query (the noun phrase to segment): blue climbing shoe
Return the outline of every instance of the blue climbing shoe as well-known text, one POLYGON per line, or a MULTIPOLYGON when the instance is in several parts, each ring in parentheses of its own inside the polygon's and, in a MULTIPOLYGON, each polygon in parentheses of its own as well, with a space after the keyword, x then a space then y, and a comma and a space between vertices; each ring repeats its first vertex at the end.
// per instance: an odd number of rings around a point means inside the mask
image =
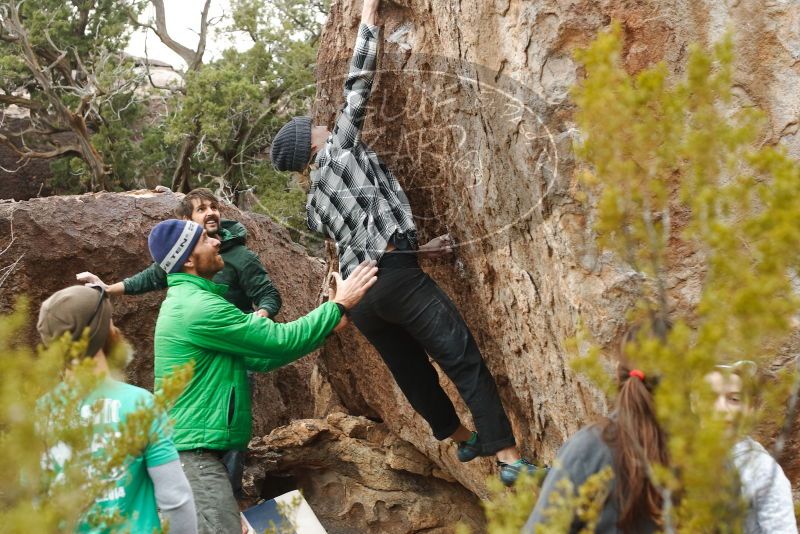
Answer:
POLYGON ((460 462, 468 462, 479 456, 480 450, 477 439, 477 432, 473 431, 470 437, 467 441, 458 442, 457 457, 460 462))
POLYGON ((513 486, 522 471, 531 475, 535 474, 538 472, 546 472, 548 468, 540 468, 524 459, 520 459, 512 463, 506 463, 498 460, 497 464, 500 469, 500 479, 505 486, 509 487, 513 486))

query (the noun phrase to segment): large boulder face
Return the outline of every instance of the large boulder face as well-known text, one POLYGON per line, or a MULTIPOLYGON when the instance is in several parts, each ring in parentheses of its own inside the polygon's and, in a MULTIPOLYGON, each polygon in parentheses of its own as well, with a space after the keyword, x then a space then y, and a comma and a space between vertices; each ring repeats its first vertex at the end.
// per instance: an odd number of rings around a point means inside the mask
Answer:
MULTIPOLYGON (((2 257, 0 268, 19 260, 6 279, 0 293, 0 313, 10 312, 17 297, 23 295, 29 298, 31 319, 27 337, 34 344, 40 341, 34 327, 40 303, 56 290, 76 283, 75 274, 84 271, 92 271, 108 283, 119 281, 147 267, 151 262, 147 247, 147 236, 154 225, 171 216, 179 201, 180 195, 139 191, 124 194, 104 193, 44 198, 0 204, 0 250, 11 244, 2 257)), ((302 248, 291 242, 286 231, 263 216, 224 206, 222 216, 240 221, 248 230, 248 246, 258 254, 283 298, 283 306, 277 320, 288 321, 305 314, 317 305, 325 267, 321 260, 308 257, 302 248)), ((312 378, 318 355, 314 354, 273 373, 255 375, 253 411, 256 435, 264 434, 293 419, 314 416, 317 389, 322 387, 319 379, 312 378)), ((153 333, 159 307, 166 291, 158 291, 149 294, 115 298, 113 320, 134 345, 137 355, 129 370, 130 382, 148 389, 153 389, 153 333)))
MULTIPOLYGON (((567 341, 582 322, 596 339, 609 346, 619 337, 626 313, 638 296, 643 280, 625 265, 595 249, 588 204, 581 201, 573 170, 574 108, 567 89, 583 75, 573 58, 574 49, 587 45, 616 18, 624 25, 624 63, 631 73, 663 60, 675 76, 683 71, 690 43, 711 44, 732 28, 738 58, 735 73, 737 106, 757 105, 768 113, 767 143, 783 143, 794 157, 800 156, 798 131, 800 34, 800 7, 794 2, 740 2, 632 1, 619 0, 554 2, 403 0, 381 5, 382 30, 379 65, 363 136, 393 171, 409 195, 423 241, 449 231, 461 245, 454 261, 425 266, 455 301, 473 331, 494 376, 524 455, 549 461, 566 438, 608 408, 600 392, 569 370, 567 341)), ((354 333, 338 340, 342 348, 326 348, 322 364, 344 404, 355 414, 363 398, 394 432, 417 447, 477 494, 484 495, 483 479, 493 468, 487 461, 458 466, 450 444, 434 442, 425 423, 411 411, 376 354, 354 333)), ((358 27, 360 2, 335 2, 321 39, 317 71, 316 121, 331 126, 343 102, 341 89, 358 27)), ((697 300, 703 264, 688 246, 676 240, 670 270, 670 294, 677 313, 688 312, 697 300)), ((786 464, 795 483, 800 472, 786 464)), ((463 402, 456 405, 469 423, 463 402)))

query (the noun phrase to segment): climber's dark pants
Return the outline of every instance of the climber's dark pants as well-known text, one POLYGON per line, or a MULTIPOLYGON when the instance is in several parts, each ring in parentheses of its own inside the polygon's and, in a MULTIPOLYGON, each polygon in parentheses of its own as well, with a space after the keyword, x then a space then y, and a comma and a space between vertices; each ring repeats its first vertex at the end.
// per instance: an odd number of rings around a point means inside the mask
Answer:
POLYGON ((453 434, 459 426, 460 422, 453 405, 440 385, 436 371, 428 359, 429 354, 455 385, 472 413, 481 446, 481 453, 488 456, 515 444, 510 424, 502 406, 494 381, 465 322, 449 298, 428 275, 420 269, 415 254, 398 251, 386 253, 381 259, 376 283, 352 311, 352 321, 378 351, 413 408, 429 423, 436 438, 442 440, 453 434))

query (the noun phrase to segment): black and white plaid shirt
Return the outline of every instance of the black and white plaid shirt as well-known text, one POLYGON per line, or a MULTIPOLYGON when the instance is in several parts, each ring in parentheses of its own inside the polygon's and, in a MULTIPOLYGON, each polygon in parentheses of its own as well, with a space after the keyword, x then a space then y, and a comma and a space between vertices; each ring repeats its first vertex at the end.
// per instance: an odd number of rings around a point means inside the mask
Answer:
POLYGON ((417 248, 416 231, 407 197, 396 179, 375 153, 361 141, 361 132, 374 77, 377 54, 378 28, 361 24, 359 29, 349 73, 344 85, 345 104, 336 122, 333 132, 316 156, 317 168, 311 171, 311 184, 307 201, 307 222, 310 229, 336 240, 341 274, 345 278, 364 260, 379 260, 395 232, 405 234, 413 248, 417 248))

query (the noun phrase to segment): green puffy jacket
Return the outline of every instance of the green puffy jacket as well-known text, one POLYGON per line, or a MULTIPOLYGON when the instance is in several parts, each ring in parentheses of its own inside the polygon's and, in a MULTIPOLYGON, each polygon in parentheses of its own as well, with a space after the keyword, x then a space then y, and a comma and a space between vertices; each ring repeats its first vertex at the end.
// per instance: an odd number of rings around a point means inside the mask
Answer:
MULTIPOLYGON (((231 220, 221 220, 219 236, 221 243, 220 253, 225 263, 223 270, 216 274, 213 280, 215 283, 228 285, 228 289, 225 298, 246 313, 253 312, 253 305, 258 309, 265 309, 273 319, 280 309, 282 303, 280 295, 270 279, 257 255, 245 246, 248 231, 241 223, 231 220)), ((167 288, 167 274, 158 264, 154 263, 147 268, 123 281, 125 295, 135 295, 167 288)))
POLYGON ((169 412, 174 425, 174 442, 178 450, 201 448, 224 450, 246 448, 252 432, 251 401, 250 388, 246 371, 269 371, 287 364, 319 347, 341 318, 339 308, 333 302, 326 302, 303 317, 288 323, 277 323, 253 314, 245 314, 222 297, 228 288, 197 276, 184 273, 174 273, 167 276, 169 288, 161 307, 155 329, 155 383, 158 388, 161 381, 174 367, 194 361, 194 376, 169 412))

